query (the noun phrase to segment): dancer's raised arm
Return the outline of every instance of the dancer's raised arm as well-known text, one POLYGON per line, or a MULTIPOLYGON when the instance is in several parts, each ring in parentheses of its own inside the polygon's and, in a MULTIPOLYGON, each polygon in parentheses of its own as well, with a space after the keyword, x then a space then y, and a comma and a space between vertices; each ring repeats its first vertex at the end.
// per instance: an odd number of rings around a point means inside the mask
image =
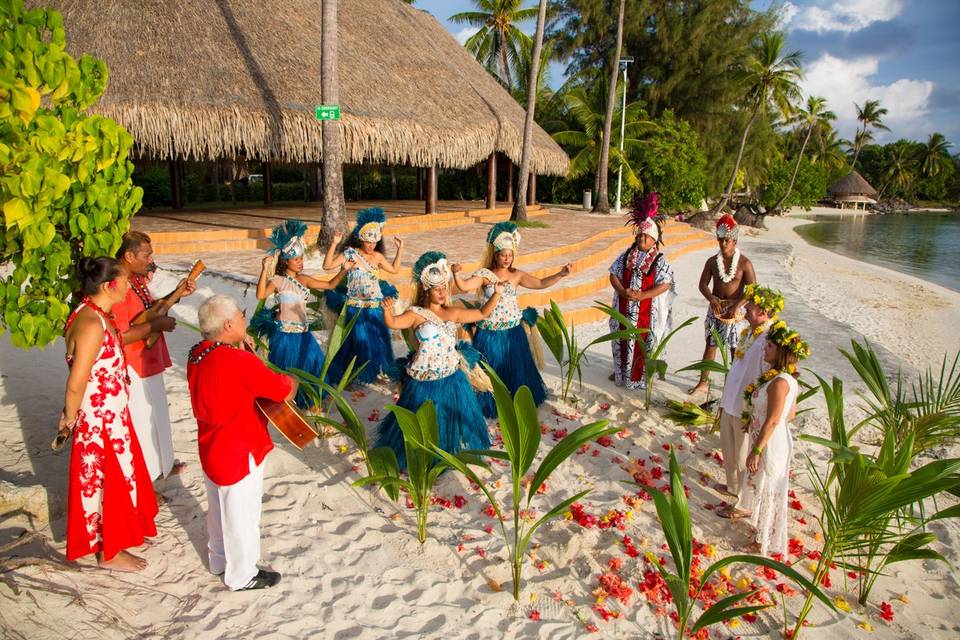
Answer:
POLYGON ((462 265, 454 262, 451 266, 451 270, 455 284, 460 291, 467 292, 473 291, 482 286, 491 282, 488 278, 475 274, 470 277, 465 279, 460 275, 462 270, 462 265))
POLYGON ((399 315, 394 315, 393 310, 396 299, 387 297, 382 299, 381 304, 383 311, 385 325, 392 330, 402 330, 411 328, 415 326, 421 318, 412 311, 408 310, 399 315))
POLYGON ((336 232, 325 254, 323 265, 323 269, 328 270, 332 270, 342 265, 345 259, 342 253, 338 254, 336 250, 343 238, 343 234, 340 232, 336 232))
POLYGON ((519 283, 523 287, 531 289, 544 289, 552 286, 560 280, 570 274, 571 270, 571 265, 567 262, 560 270, 553 274, 542 279, 531 275, 525 272, 521 272, 519 283))
POLYGON ((389 273, 394 274, 398 273, 401 261, 402 255, 403 240, 396 236, 394 239, 396 247, 396 253, 392 263, 388 263, 385 256, 382 255, 380 267, 389 273))
POLYGON ((329 280, 323 280, 315 277, 302 274, 298 274, 298 281, 309 288, 317 290, 330 290, 336 288, 339 284, 346 276, 348 272, 356 266, 356 262, 347 260, 342 263, 342 268, 334 277, 329 280))
POLYGON ((494 293, 484 304, 480 309, 476 309, 454 308, 448 307, 447 311, 450 317, 448 319, 461 324, 477 322, 486 318, 491 314, 499 301, 505 285, 501 282, 494 283, 494 293))

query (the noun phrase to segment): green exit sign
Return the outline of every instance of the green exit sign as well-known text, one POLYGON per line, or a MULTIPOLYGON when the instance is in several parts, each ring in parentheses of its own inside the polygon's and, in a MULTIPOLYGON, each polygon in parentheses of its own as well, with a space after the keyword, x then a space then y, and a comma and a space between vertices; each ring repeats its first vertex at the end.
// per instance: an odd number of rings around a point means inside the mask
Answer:
POLYGON ((340 105, 317 105, 315 113, 317 121, 330 120, 340 120, 341 116, 340 105))

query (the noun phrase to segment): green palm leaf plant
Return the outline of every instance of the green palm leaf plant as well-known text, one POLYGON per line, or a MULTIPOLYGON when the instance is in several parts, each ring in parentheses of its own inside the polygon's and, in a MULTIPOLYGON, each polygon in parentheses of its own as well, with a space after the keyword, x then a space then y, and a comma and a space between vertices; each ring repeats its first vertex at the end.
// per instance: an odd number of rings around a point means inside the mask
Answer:
MULTIPOLYGON (((817 518, 823 534, 823 544, 813 577, 815 583, 821 584, 832 563, 864 573, 859 596, 860 603, 866 603, 870 590, 887 565, 912 559, 941 559, 937 553, 924 547, 934 539, 920 530, 924 522, 907 516, 911 507, 937 495, 960 488, 960 459, 937 460, 910 471, 914 447, 912 434, 899 443, 893 430, 887 430, 876 456, 867 455, 851 444, 851 430, 847 429, 844 411, 843 383, 834 377, 831 384, 818 377, 826 401, 831 433, 830 440, 802 434, 801 439, 830 448, 832 455, 825 476, 820 473, 811 460, 807 459, 808 474, 821 507, 821 515, 817 518)), ((798 636, 813 603, 808 594, 794 627, 794 638, 798 636)), ((960 515, 960 510, 954 506, 930 517, 926 522, 960 515)))
POLYGON ((477 32, 465 41, 464 45, 489 72, 495 75, 508 90, 514 86, 511 69, 516 67, 520 48, 525 40, 530 38, 516 25, 537 18, 537 7, 523 8, 523 0, 472 0, 477 10, 458 13, 449 17, 450 21, 457 24, 466 24, 477 28, 477 32))
MULTIPOLYGON (((688 401, 678 401, 670 399, 667 403, 668 409, 667 417, 678 424, 692 426, 712 425, 711 431, 719 429, 719 402, 714 400, 699 404, 688 401)), ((718 350, 721 355, 721 362, 717 362, 711 359, 696 361, 676 371, 678 373, 690 371, 722 373, 724 380, 724 387, 730 367, 729 352, 726 343, 717 331, 711 328, 711 335, 718 350)), ((708 384, 712 384, 712 380, 708 378, 708 384)), ((710 387, 706 395, 710 394, 710 387)))
POLYGON ((651 487, 643 487, 654 499, 662 530, 671 555, 676 573, 672 573, 662 564, 654 563, 670 592, 679 617, 679 626, 676 638, 680 640, 712 625, 758 611, 772 605, 768 604, 737 606, 740 602, 758 593, 758 589, 735 593, 719 600, 693 621, 695 605, 701 590, 711 577, 722 569, 734 564, 746 564, 766 567, 778 572, 806 590, 810 601, 815 597, 835 611, 833 603, 814 583, 786 564, 761 556, 746 554, 732 555, 715 562, 704 570, 697 583, 693 583, 693 541, 691 521, 680 469, 672 448, 670 454, 670 490, 669 495, 651 487))
POLYGON ((635 340, 637 345, 643 352, 645 370, 644 374, 645 386, 645 406, 648 410, 652 401, 654 383, 656 379, 665 380, 668 364, 661 357, 670 341, 679 331, 694 323, 698 318, 690 317, 663 337, 652 351, 646 344, 646 334, 650 331, 638 328, 625 316, 611 306, 596 300, 594 308, 599 309, 618 322, 623 329, 609 333, 594 340, 588 347, 598 343, 616 340, 635 340))
POLYGON ((521 511, 529 510, 538 490, 558 466, 571 456, 581 445, 598 438, 616 433, 620 427, 609 427, 606 419, 580 427, 562 439, 548 451, 533 474, 528 490, 523 489, 523 479, 531 468, 540 448, 541 441, 540 422, 532 395, 528 387, 522 386, 512 398, 507 388, 492 368, 484 364, 492 384, 505 451, 490 450, 469 452, 474 454, 497 458, 509 462, 512 488, 510 507, 512 511, 512 528, 508 533, 506 505, 501 506, 489 488, 462 458, 449 454, 434 444, 433 451, 447 464, 462 473, 481 488, 494 509, 509 553, 513 579, 513 596, 519 602, 522 583, 522 572, 531 538, 541 526, 563 514, 570 506, 588 494, 586 490, 562 501, 532 523, 521 517, 521 511))
POLYGON ((407 467, 406 478, 402 477, 395 452, 390 447, 378 447, 371 452, 371 475, 353 482, 355 486, 378 484, 382 486, 389 497, 394 500, 398 500, 400 488, 406 490, 416 510, 417 537, 422 545, 427 539, 427 521, 437 479, 450 465, 449 460, 454 460, 465 468, 473 464, 487 467, 479 456, 471 452, 461 452, 454 455, 444 452, 445 457, 438 457, 435 451, 443 451, 439 446, 439 428, 433 402, 428 400, 421 405, 416 413, 396 405, 387 405, 387 409, 393 412, 403 436, 407 467))
POLYGON ((537 327, 547 347, 556 360, 560 369, 561 389, 561 400, 566 403, 574 377, 576 377, 582 389, 582 364, 587 361, 586 353, 590 345, 583 349, 579 347, 574 326, 567 327, 562 312, 557 304, 551 300, 549 308, 544 309, 537 321, 537 327))

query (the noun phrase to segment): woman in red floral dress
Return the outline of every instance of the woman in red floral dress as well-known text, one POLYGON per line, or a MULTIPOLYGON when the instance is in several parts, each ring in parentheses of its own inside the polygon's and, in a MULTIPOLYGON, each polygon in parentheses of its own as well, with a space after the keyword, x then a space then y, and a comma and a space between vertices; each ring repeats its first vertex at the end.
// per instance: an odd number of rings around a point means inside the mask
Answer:
POLYGON ((110 313, 112 306, 124 298, 129 287, 127 276, 115 259, 104 257, 96 258, 84 257, 79 264, 78 273, 84 297, 67 322, 65 338, 67 363, 70 369, 59 427, 61 434, 73 433, 73 441, 70 464, 67 512, 67 559, 72 560, 96 552, 99 566, 113 570, 138 571, 146 567, 147 561, 124 550, 144 544, 144 538, 157 535, 154 520, 158 510, 150 479, 128 412, 128 387, 127 368, 117 329, 110 313))

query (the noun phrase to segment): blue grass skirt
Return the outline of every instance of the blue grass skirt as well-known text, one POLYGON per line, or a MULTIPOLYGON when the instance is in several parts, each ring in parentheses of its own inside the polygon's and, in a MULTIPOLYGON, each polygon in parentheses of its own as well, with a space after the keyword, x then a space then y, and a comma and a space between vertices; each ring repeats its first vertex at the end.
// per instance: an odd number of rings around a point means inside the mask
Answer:
MULTIPOLYGON (((459 370, 440 380, 421 381, 405 376, 401 393, 397 405, 416 412, 426 400, 433 400, 438 422, 440 447, 451 454, 467 449, 489 449, 491 445, 486 422, 482 414, 476 394, 463 371, 459 370)), ((401 470, 406 467, 403 435, 392 412, 380 422, 375 446, 389 446, 396 454, 401 470)))
MULTIPOLYGON (((282 331, 274 316, 274 308, 263 307, 255 314, 250 323, 250 328, 258 335, 269 342, 268 360, 274 365, 284 370, 296 368, 318 377, 321 375, 325 360, 325 355, 318 341, 311 332, 294 333, 282 331)), ((299 408, 310 409, 314 403, 302 387, 298 392, 295 401, 299 408)), ((309 385, 319 394, 322 390, 316 385, 309 385)))
MULTIPOLYGON (((487 330, 477 327, 472 343, 501 379, 512 395, 522 386, 526 385, 530 389, 534 402, 538 406, 544 402, 547 394, 543 380, 532 355, 526 331, 522 322, 513 328, 501 330, 487 330)), ((478 395, 483 414, 488 418, 497 418, 497 413, 495 401, 492 393, 485 392, 478 395)))
MULTIPOLYGON (((367 364, 355 381, 364 384, 370 384, 376 381, 378 374, 392 370, 395 358, 392 347, 390 331, 385 325, 382 307, 355 307, 347 305, 346 321, 351 320, 355 315, 359 316, 340 349, 332 359, 328 371, 328 380, 334 386, 341 380, 352 358, 356 358, 354 369, 367 362, 367 364)), ((326 306, 339 315, 346 302, 347 296, 346 285, 342 282, 336 289, 327 291, 325 295, 326 306)), ((384 297, 396 297, 397 289, 383 279, 379 281, 381 293, 384 297)))

